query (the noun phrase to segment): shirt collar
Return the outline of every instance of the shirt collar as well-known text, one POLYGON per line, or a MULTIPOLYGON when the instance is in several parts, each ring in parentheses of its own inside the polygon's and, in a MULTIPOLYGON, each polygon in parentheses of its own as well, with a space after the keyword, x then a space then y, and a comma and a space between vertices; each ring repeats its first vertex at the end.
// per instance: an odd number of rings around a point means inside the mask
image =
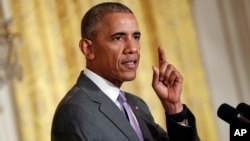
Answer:
POLYGON ((86 68, 85 69, 83 73, 100 88, 103 93, 104 91, 104 94, 108 96, 113 102, 116 102, 119 94, 119 91, 120 89, 114 85, 109 81, 103 78, 97 74, 90 70, 86 68))

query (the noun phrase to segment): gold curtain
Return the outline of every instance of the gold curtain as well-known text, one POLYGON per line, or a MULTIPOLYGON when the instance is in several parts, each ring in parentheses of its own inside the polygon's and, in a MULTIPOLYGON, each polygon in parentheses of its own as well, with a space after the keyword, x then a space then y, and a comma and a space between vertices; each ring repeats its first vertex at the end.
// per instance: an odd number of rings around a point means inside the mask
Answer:
MULTIPOLYGON (((14 17, 13 30, 21 36, 23 44, 22 47, 18 48, 19 57, 23 73, 23 79, 14 83, 15 100, 18 113, 18 118, 21 137, 21 141, 49 141, 52 118, 56 107, 58 103, 68 90, 74 84, 79 73, 85 66, 85 60, 78 47, 78 42, 80 39, 80 22, 83 15, 90 7, 102 1, 100 0, 8 0, 12 16, 14 17)), ((141 52, 142 56, 136 80, 130 83, 125 83, 123 89, 131 92, 137 94, 147 102, 157 122, 165 128, 165 117, 163 109, 158 99, 151 88, 152 70, 152 66, 157 64, 157 49, 158 45, 162 45, 165 49, 168 60, 176 66, 180 70, 184 77, 184 86, 182 99, 195 114, 200 137, 204 141, 216 141, 218 140, 213 113, 212 113, 207 85, 200 59, 196 38, 189 0, 116 0, 129 6, 134 12, 138 20, 142 34, 141 45, 141 52)))

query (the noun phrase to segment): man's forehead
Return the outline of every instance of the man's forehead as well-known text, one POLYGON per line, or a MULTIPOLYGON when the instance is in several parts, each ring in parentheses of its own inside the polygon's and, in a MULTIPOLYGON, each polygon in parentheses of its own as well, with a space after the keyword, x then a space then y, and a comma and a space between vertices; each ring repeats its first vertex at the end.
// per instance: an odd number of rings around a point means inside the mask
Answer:
POLYGON ((117 13, 110 13, 106 15, 102 18, 102 21, 108 23, 116 23, 121 22, 119 23, 126 22, 135 22, 137 25, 137 20, 135 16, 133 14, 129 13, 125 13, 117 12, 119 13, 115 12, 117 13))
POLYGON ((138 23, 134 15, 129 13, 115 13, 107 15, 103 18, 102 24, 104 25, 115 29, 118 28, 118 29, 123 27, 124 28, 128 27, 133 28, 131 27, 136 28, 138 28, 138 23))
POLYGON ((137 22, 137 21, 133 14, 129 13, 111 13, 113 14, 109 14, 104 17, 103 17, 101 22, 97 24, 96 28, 98 36, 107 36, 112 37, 110 36, 115 35, 116 35, 118 32, 120 36, 122 32, 123 35, 138 35, 138 33, 140 34, 139 28, 137 22))

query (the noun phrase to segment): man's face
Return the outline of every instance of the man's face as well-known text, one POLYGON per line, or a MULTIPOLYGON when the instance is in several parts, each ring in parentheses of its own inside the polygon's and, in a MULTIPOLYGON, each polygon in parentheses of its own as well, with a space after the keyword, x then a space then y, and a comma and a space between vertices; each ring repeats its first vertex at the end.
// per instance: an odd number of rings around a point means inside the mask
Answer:
POLYGON ((127 13, 113 13, 105 16, 103 20, 98 27, 98 32, 95 39, 92 40, 92 46, 94 50, 94 58, 91 63, 92 65, 92 70, 99 75, 107 80, 108 80, 118 87, 120 87, 124 81, 130 81, 134 79, 136 75, 136 72, 138 65, 140 57, 140 45, 139 41, 140 37, 140 34, 137 21, 133 14, 127 13))

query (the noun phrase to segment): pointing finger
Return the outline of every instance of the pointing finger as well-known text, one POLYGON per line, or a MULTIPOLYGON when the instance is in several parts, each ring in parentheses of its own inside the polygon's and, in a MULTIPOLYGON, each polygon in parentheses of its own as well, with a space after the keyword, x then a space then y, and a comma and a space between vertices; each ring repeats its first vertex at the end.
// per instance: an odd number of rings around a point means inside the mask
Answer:
POLYGON ((166 60, 166 58, 164 50, 162 47, 159 47, 158 50, 158 57, 159 61, 158 59, 159 63, 159 73, 160 71, 159 76, 159 80, 162 81, 164 80, 164 77, 165 73, 168 63, 166 60))
POLYGON ((158 58, 159 62, 159 66, 160 68, 161 64, 166 63, 168 63, 166 59, 165 52, 163 48, 161 47, 159 47, 158 50, 158 58))

